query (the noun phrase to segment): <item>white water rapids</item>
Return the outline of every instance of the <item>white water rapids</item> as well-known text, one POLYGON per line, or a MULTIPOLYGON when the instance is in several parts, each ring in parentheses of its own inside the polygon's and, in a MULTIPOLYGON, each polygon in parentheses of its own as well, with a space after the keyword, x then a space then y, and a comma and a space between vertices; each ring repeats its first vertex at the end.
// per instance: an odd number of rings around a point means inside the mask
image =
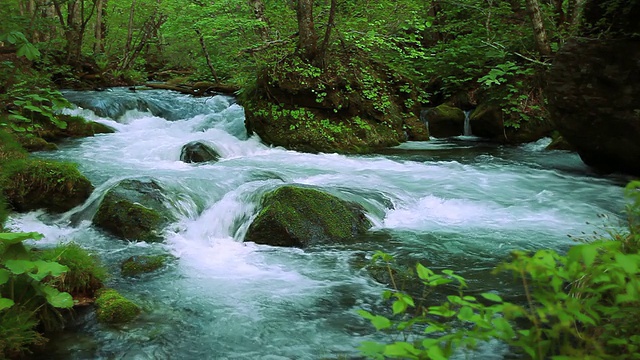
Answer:
MULTIPOLYGON (((564 250, 573 242, 567 235, 580 236, 601 229, 603 215, 608 219, 604 225, 617 226, 623 205, 622 192, 623 179, 599 177, 589 172, 576 155, 561 151, 543 152, 543 142, 517 147, 494 146, 467 138, 408 143, 370 156, 300 153, 263 145, 258 138, 246 136, 243 109, 229 97, 197 98, 156 90, 132 92, 120 88, 105 92, 70 92, 65 95, 78 104, 105 109, 101 118, 89 110, 77 109, 72 112, 113 127, 117 132, 63 143, 58 151, 40 153, 35 156, 76 162, 97 189, 85 205, 59 217, 33 212, 11 218, 11 227, 25 231, 39 231, 47 236, 36 245, 40 247, 74 240, 97 254, 115 275, 107 283, 143 306, 144 314, 133 323, 118 328, 96 324, 90 311, 79 315, 77 326, 53 340, 48 359, 314 359, 358 356, 357 346, 366 339, 388 340, 354 312, 359 308, 382 310, 380 294, 384 288, 361 267, 376 249, 392 253, 409 266, 417 261, 437 269, 450 268, 468 277, 475 288, 503 290, 501 281, 487 271, 508 257, 511 250, 549 248, 564 250), (316 247, 304 250, 277 248, 242 242, 246 229, 259 208, 261 195, 283 184, 306 184, 362 204, 375 226, 359 244, 316 247), (92 226, 90 219, 103 192, 121 179, 151 177, 168 189, 178 221, 166 228, 164 244, 130 243, 110 237, 92 226), (164 270, 137 278, 122 278, 119 274, 119 262, 133 255, 170 252, 177 257, 164 270), (222 155, 217 163, 187 164, 179 160, 182 146, 191 141, 205 141, 222 155)), ((503 347, 488 344, 481 359, 502 358, 503 347)))

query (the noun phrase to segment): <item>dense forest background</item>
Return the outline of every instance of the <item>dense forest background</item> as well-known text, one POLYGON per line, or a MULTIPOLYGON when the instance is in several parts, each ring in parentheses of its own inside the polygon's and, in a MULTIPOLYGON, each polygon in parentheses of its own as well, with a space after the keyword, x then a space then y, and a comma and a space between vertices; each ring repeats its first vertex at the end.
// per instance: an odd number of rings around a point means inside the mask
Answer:
POLYGON ((435 105, 454 95, 466 94, 462 102, 475 104, 486 99, 499 103, 507 113, 514 113, 508 120, 513 125, 533 115, 541 116, 541 75, 546 70, 554 53, 579 27, 584 1, 536 0, 518 1, 469 0, 455 1, 293 1, 231 0, 214 2, 179 0, 18 0, 6 2, 0 11, 3 57, 14 51, 35 62, 33 68, 43 76, 18 79, 15 66, 5 60, 2 64, 3 92, 15 92, 36 82, 50 80, 59 87, 92 87, 138 83, 181 77, 191 81, 208 80, 244 88, 255 82, 257 70, 276 66, 286 55, 297 51, 308 58, 315 57, 312 66, 321 68, 340 52, 357 49, 360 55, 388 65, 392 70, 411 79, 420 93, 416 99, 422 106, 435 105))

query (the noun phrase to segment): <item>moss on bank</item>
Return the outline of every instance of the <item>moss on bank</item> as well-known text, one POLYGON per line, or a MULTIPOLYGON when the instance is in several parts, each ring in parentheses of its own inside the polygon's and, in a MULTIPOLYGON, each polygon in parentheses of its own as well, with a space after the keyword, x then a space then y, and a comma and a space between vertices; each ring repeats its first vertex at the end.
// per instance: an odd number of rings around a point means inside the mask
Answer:
POLYGON ((417 121, 420 105, 417 99, 417 92, 411 81, 382 64, 376 62, 357 50, 353 49, 327 55, 327 64, 323 70, 305 62, 293 54, 285 58, 276 65, 260 70, 255 88, 245 90, 240 99, 245 109, 247 128, 249 132, 258 134, 265 143, 308 152, 366 153, 385 147, 396 145, 405 140, 427 140, 425 125, 417 121))
POLYGON ((0 174, 0 188, 12 208, 17 211, 29 211, 42 208, 52 212, 64 212, 83 203, 91 194, 93 187, 89 180, 80 173, 75 164, 34 159, 22 159, 2 163, 2 174, 0 174))
POLYGON ((77 300, 83 302, 91 302, 96 291, 103 287, 104 282, 108 276, 106 268, 102 266, 99 260, 77 244, 73 243, 69 243, 39 252, 37 257, 42 260, 57 262, 70 268, 63 276, 54 279, 49 283, 61 291, 68 292, 77 300))

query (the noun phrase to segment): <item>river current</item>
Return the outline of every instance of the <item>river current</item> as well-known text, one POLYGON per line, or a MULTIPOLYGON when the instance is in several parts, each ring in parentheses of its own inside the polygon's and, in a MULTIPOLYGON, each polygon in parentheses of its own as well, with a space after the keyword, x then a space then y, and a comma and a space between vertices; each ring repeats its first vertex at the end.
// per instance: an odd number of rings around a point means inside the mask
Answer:
MULTIPOLYGON (((69 111, 114 128, 117 132, 63 143, 58 151, 36 153, 39 157, 76 162, 97 189, 84 205, 58 217, 34 212, 13 217, 9 224, 16 229, 42 232, 46 237, 36 245, 42 247, 73 241, 97 254, 113 275, 107 283, 143 307, 143 314, 132 323, 115 328, 97 324, 91 311, 78 311, 75 325, 54 339, 48 350, 47 359, 327 359, 356 357, 361 341, 390 339, 376 331, 355 312, 359 309, 381 311, 385 308, 380 295, 386 286, 375 281, 363 267, 376 249, 388 252, 409 266, 419 262, 435 269, 452 269, 469 279, 472 289, 511 295, 504 279, 489 272, 514 250, 549 248, 563 251, 578 237, 588 237, 621 224, 625 178, 594 175, 573 152, 543 150, 548 140, 515 147, 492 145, 468 136, 424 142, 411 142, 370 155, 307 154, 264 145, 258 137, 246 135, 243 109, 230 97, 195 98, 171 92, 153 90, 132 92, 126 89, 113 89, 103 92, 68 92, 64 94, 80 107, 69 111), (246 229, 257 213, 262 195, 284 184, 301 184, 318 188, 363 205, 374 226, 357 244, 313 247, 303 250, 242 243, 246 229), (167 189, 177 221, 164 230, 165 243, 155 244, 128 242, 113 238, 93 227, 90 220, 104 192, 122 179, 154 178, 167 189), (176 257, 163 270, 133 279, 119 276, 119 264, 131 255, 168 253, 176 257), (208 142, 222 157, 215 163, 189 164, 179 161, 182 146, 191 141, 208 142)), ((501 359, 506 350, 498 344, 484 344, 474 358, 501 359)))

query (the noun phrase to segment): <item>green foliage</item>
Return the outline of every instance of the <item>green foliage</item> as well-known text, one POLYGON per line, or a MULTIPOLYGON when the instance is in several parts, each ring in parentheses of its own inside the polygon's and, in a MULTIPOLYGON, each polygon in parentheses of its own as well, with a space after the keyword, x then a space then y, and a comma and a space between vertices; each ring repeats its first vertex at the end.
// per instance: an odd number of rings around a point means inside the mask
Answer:
POLYGON ((30 42, 22 32, 18 31, 12 31, 4 34, 0 34, 0 42, 7 42, 10 44, 15 45, 17 49, 16 54, 19 57, 24 57, 31 61, 35 60, 40 57, 40 53, 38 49, 30 42))
POLYGON ((42 345, 47 341, 35 328, 39 323, 32 312, 21 309, 12 308, 11 311, 0 311, 0 358, 18 358, 29 353, 31 348, 42 345))
POLYGON ((45 250, 37 254, 37 258, 47 261, 54 261, 67 267, 68 271, 60 276, 54 278, 48 283, 57 289, 74 295, 93 296, 94 292, 101 288, 108 275, 106 269, 102 266, 97 258, 89 254, 85 249, 74 243, 60 245, 52 249, 45 250))
MULTIPOLYGON (((510 271, 522 284, 526 300, 524 304, 507 302, 494 292, 472 296, 465 293, 467 285, 463 278, 446 269, 438 274, 419 264, 415 267, 419 281, 425 288, 432 289, 448 284, 458 284, 458 294, 448 296, 443 304, 431 306, 420 306, 412 297, 402 292, 386 291, 384 297, 392 300, 393 317, 391 318, 361 310, 360 315, 371 321, 376 329, 404 335, 405 340, 384 344, 368 342, 361 346, 362 353, 370 358, 446 359, 462 348, 472 349, 480 342, 496 339, 507 344, 531 359, 636 359, 640 349, 640 326, 637 321, 640 316, 640 235, 637 221, 640 210, 640 182, 633 182, 626 189, 631 202, 627 211, 629 217, 629 232, 615 235, 611 238, 573 246, 565 256, 551 250, 540 250, 534 253, 516 252, 511 260, 499 266, 496 271, 510 271)), ((373 260, 393 261, 388 254, 375 254, 373 260)))

